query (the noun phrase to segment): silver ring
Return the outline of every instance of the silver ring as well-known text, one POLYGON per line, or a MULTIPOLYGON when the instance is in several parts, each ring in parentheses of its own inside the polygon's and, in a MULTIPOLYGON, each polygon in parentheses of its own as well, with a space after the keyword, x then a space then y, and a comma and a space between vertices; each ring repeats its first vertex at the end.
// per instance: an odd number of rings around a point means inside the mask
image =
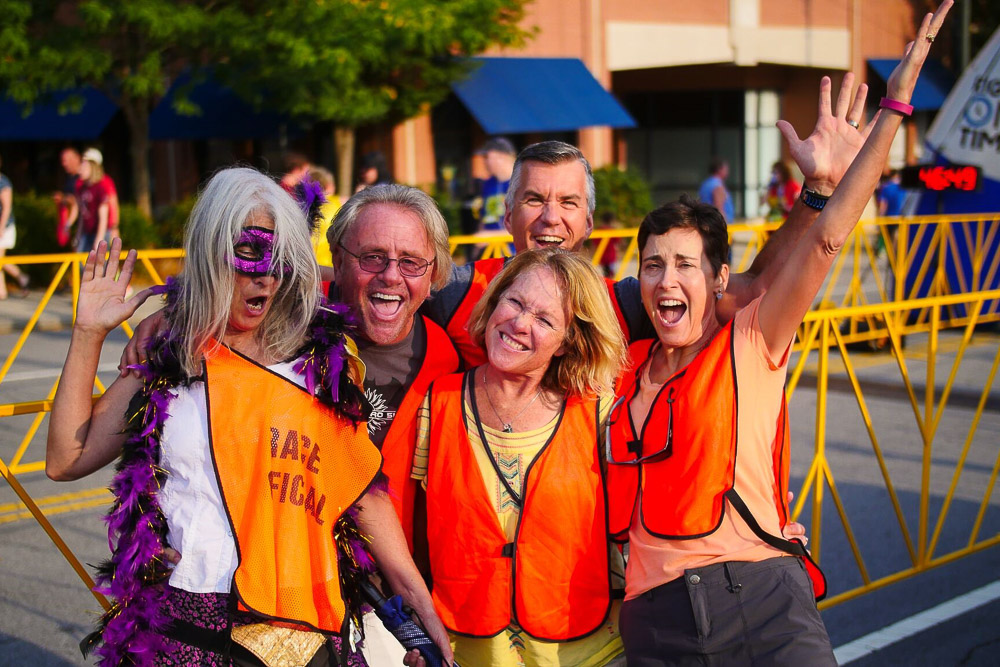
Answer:
POLYGON ((859 130, 860 125, 858 121, 854 120, 847 120, 846 123, 857 130, 859 130))

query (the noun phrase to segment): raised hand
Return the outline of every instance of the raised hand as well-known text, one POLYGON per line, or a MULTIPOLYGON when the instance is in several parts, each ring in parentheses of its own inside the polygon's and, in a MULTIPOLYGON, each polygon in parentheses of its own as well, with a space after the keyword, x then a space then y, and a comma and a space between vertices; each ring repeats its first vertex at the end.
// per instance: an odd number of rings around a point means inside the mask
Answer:
POLYGON ((151 294, 151 289, 142 290, 126 300, 126 293, 136 259, 136 250, 130 250, 118 274, 121 239, 116 238, 112 241, 110 253, 105 261, 105 256, 108 250, 107 243, 103 240, 89 253, 83 272, 75 326, 79 331, 104 336, 128 319, 151 294))
POLYGON ((925 15, 917 32, 915 41, 907 45, 904 56, 890 76, 887 82, 887 92, 886 97, 905 103, 910 101, 920 71, 934 41, 954 0, 944 0, 935 13, 925 15))
POLYGON ((860 84, 852 102, 851 93, 855 77, 850 71, 844 75, 835 108, 831 102, 832 83, 830 77, 824 76, 820 84, 819 108, 817 122, 812 132, 803 141, 799 138, 792 125, 784 120, 778 120, 777 125, 789 146, 790 154, 803 174, 806 186, 826 195, 831 194, 864 144, 872 124, 861 129, 868 89, 866 84, 860 84))

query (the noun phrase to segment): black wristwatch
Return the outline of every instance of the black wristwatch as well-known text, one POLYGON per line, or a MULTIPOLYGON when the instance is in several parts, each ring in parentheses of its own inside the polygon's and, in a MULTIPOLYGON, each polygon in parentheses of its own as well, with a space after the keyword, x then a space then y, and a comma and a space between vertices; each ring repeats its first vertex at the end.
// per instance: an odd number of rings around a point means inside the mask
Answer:
POLYGON ((830 198, 830 195, 823 195, 813 190, 807 188, 803 188, 800 198, 805 205, 819 211, 823 210, 830 198))

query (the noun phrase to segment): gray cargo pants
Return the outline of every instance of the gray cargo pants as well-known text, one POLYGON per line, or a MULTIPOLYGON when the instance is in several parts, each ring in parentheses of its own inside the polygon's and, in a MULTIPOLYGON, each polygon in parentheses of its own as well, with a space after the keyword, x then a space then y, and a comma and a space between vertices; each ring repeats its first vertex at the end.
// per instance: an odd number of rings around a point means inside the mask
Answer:
POLYGON ((684 576, 624 602, 620 617, 620 628, 629 667, 692 666, 837 666, 829 639, 814 600, 810 581, 799 557, 779 557, 757 562, 729 562, 686 571, 684 576))

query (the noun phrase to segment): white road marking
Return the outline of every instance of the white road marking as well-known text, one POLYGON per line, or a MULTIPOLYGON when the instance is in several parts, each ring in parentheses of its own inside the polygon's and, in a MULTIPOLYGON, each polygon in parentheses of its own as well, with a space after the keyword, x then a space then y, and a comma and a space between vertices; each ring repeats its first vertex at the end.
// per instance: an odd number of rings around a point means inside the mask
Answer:
POLYGON ((834 652, 838 664, 843 665, 859 659, 941 623, 948 621, 985 604, 1000 599, 1000 580, 945 602, 923 612, 914 615, 836 648, 834 652))

